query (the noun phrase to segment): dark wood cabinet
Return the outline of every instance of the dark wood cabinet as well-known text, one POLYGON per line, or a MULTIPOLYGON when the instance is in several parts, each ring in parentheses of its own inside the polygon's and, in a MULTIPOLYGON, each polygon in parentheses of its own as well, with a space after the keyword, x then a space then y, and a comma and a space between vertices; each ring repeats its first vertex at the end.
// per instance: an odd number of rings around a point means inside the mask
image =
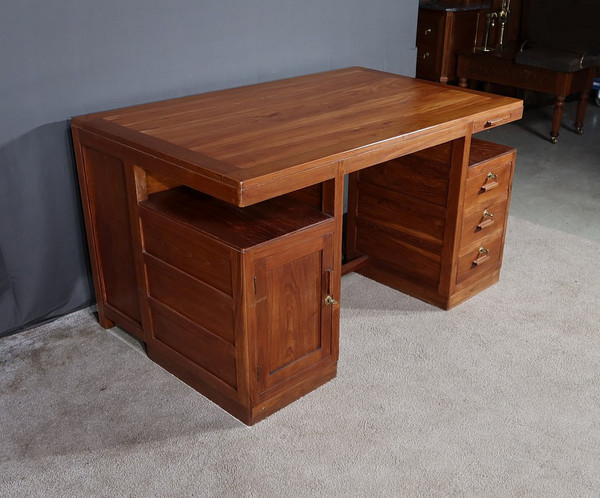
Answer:
POLYGON ((417 48, 417 60, 416 77, 445 83, 456 79, 457 52, 461 50, 471 49, 481 42, 481 30, 487 9, 481 4, 472 4, 445 2, 424 2, 419 9, 418 17, 416 42, 417 48))

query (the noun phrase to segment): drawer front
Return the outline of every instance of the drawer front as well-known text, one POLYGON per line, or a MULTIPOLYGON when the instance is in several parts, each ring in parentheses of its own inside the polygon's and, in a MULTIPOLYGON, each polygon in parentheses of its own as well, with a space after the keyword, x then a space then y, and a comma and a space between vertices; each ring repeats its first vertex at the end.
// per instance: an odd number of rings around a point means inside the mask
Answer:
POLYGON ((185 272, 227 294, 232 295, 231 251, 228 247, 188 229, 162 217, 158 217, 151 212, 146 215, 145 209, 141 208, 144 246, 145 252, 185 272))
POLYGON ((459 256, 456 283, 460 284, 466 281, 476 278, 481 278, 485 275, 491 273, 500 268, 501 259, 503 248, 503 232, 496 232, 488 236, 482 237, 477 243, 469 245, 459 251, 459 256))
POLYGON ((417 29, 417 46, 419 47, 424 46, 435 47, 438 41, 443 35, 443 25, 445 13, 442 11, 436 11, 421 9, 419 13, 417 29))
POLYGON ((433 38, 429 38, 417 43, 418 54, 422 55, 419 58, 421 60, 429 59, 433 61, 435 59, 434 55, 439 48, 439 44, 437 40, 433 38), (423 55, 425 52, 429 52, 430 56, 424 57, 423 55))
POLYGON ((151 301, 150 306, 153 334, 154 338, 186 358, 204 370, 208 375, 208 381, 215 382, 210 376, 214 377, 233 389, 237 389, 237 366, 234 346, 203 328, 166 308, 159 303, 151 301))
POLYGON ((417 54, 417 77, 422 79, 437 80, 439 70, 436 63, 436 53, 434 49, 427 49, 418 47, 417 54))
MULTIPOLYGON (((475 161, 470 163, 467 174, 467 178, 470 179, 486 173, 493 169, 495 173, 497 169, 505 168, 510 169, 514 161, 515 153, 509 154, 506 153, 494 155, 491 150, 488 153, 487 157, 481 152, 477 150, 472 150, 470 154, 470 160, 475 161)), ((480 144, 484 144, 488 146, 488 150, 492 144, 487 142, 477 141, 474 140, 473 147, 482 148, 480 144)), ((509 175, 512 171, 508 171, 509 175)))
POLYGON ((496 198, 507 196, 509 187, 511 185, 512 169, 512 155, 499 157, 479 164, 469 169, 467 176, 467 181, 465 197, 465 209, 469 210, 478 208, 496 198))
POLYGON ((502 113, 504 114, 486 116, 486 118, 475 121, 473 125, 473 133, 475 133, 493 128, 497 126, 511 122, 521 118, 522 116, 522 108, 518 111, 514 111, 510 113, 502 113))
POLYGON ((149 296, 155 300, 229 343, 234 344, 235 340, 233 299, 220 291, 167 265, 151 256, 145 255, 149 296))
POLYGON ((478 209, 471 210, 465 214, 463 221, 463 226, 461 234, 461 247, 469 246, 474 244, 493 233, 504 231, 507 206, 506 198, 502 197, 494 200, 494 202, 484 205, 478 209))

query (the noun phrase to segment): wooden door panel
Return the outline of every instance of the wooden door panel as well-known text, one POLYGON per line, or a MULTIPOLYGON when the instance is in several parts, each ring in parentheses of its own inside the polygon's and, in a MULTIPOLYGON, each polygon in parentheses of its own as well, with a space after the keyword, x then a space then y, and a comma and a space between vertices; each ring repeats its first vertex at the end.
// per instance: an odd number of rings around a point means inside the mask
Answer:
POLYGON ((264 293, 264 297, 258 299, 256 310, 257 316, 259 349, 258 353, 259 391, 264 391, 283 382, 331 354, 331 305, 324 304, 329 288, 329 274, 332 268, 333 236, 329 234, 293 247, 293 251, 283 250, 265 258, 264 264, 256 263, 256 268, 264 268, 262 274, 257 275, 258 286, 264 293))
POLYGON ((276 267, 267 273, 267 287, 270 298, 269 305, 272 318, 268 332, 268 361, 270 374, 294 362, 319 349, 321 345, 320 328, 321 316, 321 252, 316 252, 276 267))

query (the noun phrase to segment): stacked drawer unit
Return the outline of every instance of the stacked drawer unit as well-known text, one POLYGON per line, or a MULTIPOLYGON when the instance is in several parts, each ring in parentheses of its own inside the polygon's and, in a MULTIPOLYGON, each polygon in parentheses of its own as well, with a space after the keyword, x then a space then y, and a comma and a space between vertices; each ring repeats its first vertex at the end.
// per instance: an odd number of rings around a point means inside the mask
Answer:
POLYGON ((446 24, 447 16, 445 12, 440 10, 432 10, 420 8, 418 18, 416 43, 417 47, 417 66, 416 77, 425 79, 446 82, 448 77, 442 75, 444 62, 443 58, 444 52, 444 36, 447 31, 446 24))
POLYGON ((179 187, 153 194, 139 204, 142 234, 149 336, 147 343, 148 356, 247 424, 252 424, 336 375, 337 348, 332 339, 330 272, 332 268, 334 223, 331 217, 289 196, 278 198, 245 208, 239 208, 217 200, 186 187, 179 187))
POLYGON ((481 4, 461 5, 430 3, 423 3, 419 10, 416 41, 417 49, 417 58, 416 77, 445 83, 456 79, 457 51, 473 49, 481 36, 478 32, 478 27, 484 12, 487 7, 481 4))
POLYGON ((466 184, 458 264, 456 279, 457 289, 466 288, 473 280, 494 276, 497 282, 502 259, 516 151, 508 147, 473 139, 466 184))
POLYGON ((516 151, 504 146, 472 139, 468 170, 464 174, 464 185, 459 196, 450 194, 450 144, 445 144, 381 164, 352 175, 350 179, 351 199, 357 199, 349 205, 347 251, 351 257, 368 256, 368 263, 357 270, 366 276, 445 309, 452 307, 498 281, 500 271, 516 151))

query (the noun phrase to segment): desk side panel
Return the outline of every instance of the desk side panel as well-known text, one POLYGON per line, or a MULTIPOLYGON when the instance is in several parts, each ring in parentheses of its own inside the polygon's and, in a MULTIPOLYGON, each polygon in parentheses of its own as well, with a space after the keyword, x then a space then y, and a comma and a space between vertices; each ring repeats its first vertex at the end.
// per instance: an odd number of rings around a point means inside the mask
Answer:
POLYGON ((91 260, 100 322, 106 329, 116 324, 139 338, 143 339, 140 304, 138 298, 134 253, 124 161, 108 149, 101 149, 86 140, 86 134, 74 130, 73 134, 77 158, 79 178, 86 224, 86 229, 91 260))

